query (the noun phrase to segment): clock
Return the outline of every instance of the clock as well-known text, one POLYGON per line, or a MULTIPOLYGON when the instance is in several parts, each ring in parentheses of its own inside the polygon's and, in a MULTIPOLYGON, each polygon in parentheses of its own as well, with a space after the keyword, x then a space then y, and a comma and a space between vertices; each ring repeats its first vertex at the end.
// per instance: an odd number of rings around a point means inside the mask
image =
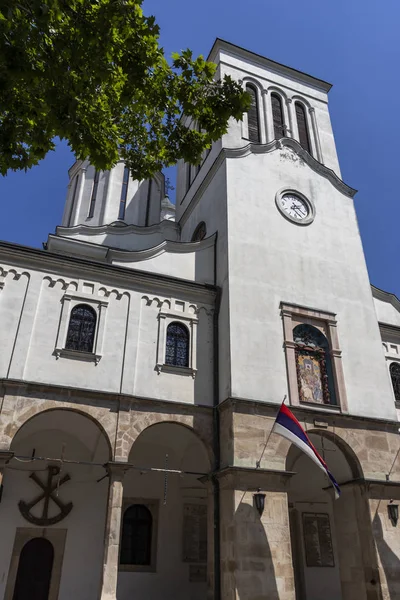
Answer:
POLYGON ((310 223, 313 221, 315 213, 314 206, 304 195, 294 191, 285 189, 279 192, 276 197, 276 204, 281 213, 289 220, 300 225, 305 225, 310 223))

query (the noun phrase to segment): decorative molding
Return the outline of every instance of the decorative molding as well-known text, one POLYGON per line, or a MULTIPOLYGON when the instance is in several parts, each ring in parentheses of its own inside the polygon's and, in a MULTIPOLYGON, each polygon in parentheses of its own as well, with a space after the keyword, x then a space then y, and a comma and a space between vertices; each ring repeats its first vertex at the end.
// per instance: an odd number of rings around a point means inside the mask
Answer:
POLYGON ((179 227, 174 221, 164 220, 159 223, 148 226, 140 226, 133 224, 126 224, 120 221, 116 221, 107 225, 92 226, 84 224, 80 224, 69 227, 57 226, 56 229, 56 235, 63 236, 69 236, 79 234, 83 234, 92 236, 101 234, 105 235, 109 234, 126 235, 134 234, 139 235, 148 235, 154 233, 164 233, 165 230, 169 230, 179 233, 179 227))
MULTIPOLYGON (((382 301, 390 304, 400 313, 400 299, 394 294, 383 290, 371 284, 371 288, 373 297, 382 301)), ((387 325, 382 323, 381 325, 387 325)))
POLYGON ((70 349, 60 348, 56 348, 53 353, 57 360, 61 357, 66 358, 88 362, 94 362, 96 367, 103 355, 98 354, 80 351, 70 349))
POLYGON ((119 262, 138 262, 156 257, 167 252, 175 254, 185 254, 191 252, 198 252, 207 248, 214 247, 216 235, 215 234, 198 242, 177 242, 166 240, 160 244, 149 249, 132 251, 112 249, 108 249, 107 254, 107 258, 108 262, 118 261, 119 262))

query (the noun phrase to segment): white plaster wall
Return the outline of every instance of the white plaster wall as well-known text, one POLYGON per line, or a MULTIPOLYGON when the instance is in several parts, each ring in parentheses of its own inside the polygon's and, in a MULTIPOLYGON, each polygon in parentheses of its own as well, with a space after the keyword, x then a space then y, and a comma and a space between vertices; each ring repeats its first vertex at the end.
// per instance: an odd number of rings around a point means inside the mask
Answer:
MULTIPOLYGON (((98 597, 104 547, 104 528, 108 491, 108 479, 96 483, 105 473, 103 467, 68 464, 63 466, 63 474, 69 474, 72 479, 59 487, 59 499, 64 503, 74 503, 71 512, 60 522, 50 527, 54 529, 67 529, 59 595, 59 600, 68 600, 75 598, 82 600, 96 600, 98 597)), ((30 433, 11 447, 19 455, 31 455, 34 447, 37 457, 44 456, 60 458, 64 443, 64 458, 72 460, 90 461, 102 463, 107 460, 107 449, 98 429, 84 418, 71 412, 51 411, 32 420, 28 425, 30 433), (66 425, 60 430, 60 418, 66 425), (80 434, 84 434, 83 439, 79 439, 80 434)), ((28 476, 34 471, 43 482, 47 476, 48 461, 20 462, 13 459, 6 470, 0 515, 0 600, 4 597, 12 551, 17 527, 37 529, 39 537, 44 528, 36 526, 25 519, 19 511, 18 503, 21 499, 28 503, 40 493, 40 488, 28 476)), ((53 516, 60 512, 50 499, 48 515, 53 516)), ((42 503, 31 509, 36 516, 42 515, 42 503)))
POLYGON ((283 333, 279 307, 281 301, 337 313, 339 343, 343 353, 344 375, 350 413, 374 417, 394 418, 395 414, 365 262, 352 201, 336 190, 328 180, 286 153, 277 150, 267 154, 228 160, 227 171, 228 188, 229 290, 231 343, 232 396, 279 402, 287 391, 287 377, 283 343, 283 333), (275 193, 285 186, 298 190, 313 200, 316 208, 316 220, 307 227, 297 226, 284 218, 275 206, 275 193), (242 210, 244 201, 248 210, 242 210))
MULTIPOLYGON (((2 377, 6 376, 11 362, 9 377, 17 379, 103 391, 118 392, 165 400, 212 405, 213 353, 212 306, 192 299, 190 294, 177 293, 176 299, 198 308, 197 342, 195 348, 197 363, 196 378, 186 374, 157 373, 158 315, 166 290, 162 292, 149 289, 147 295, 142 291, 131 289, 115 289, 92 279, 64 279, 38 271, 30 270, 29 277, 22 275, 15 280, 12 273, 6 277, 4 287, 0 293, 0 320, 8 326, 3 331, 0 371, 2 377), (102 347, 95 350, 102 355, 98 364, 79 359, 79 354, 75 359, 62 356, 57 359, 55 352, 60 324, 63 297, 66 293, 79 298, 79 303, 106 301, 104 334, 102 347), (147 306, 144 296, 156 299, 147 306)), ((165 347, 160 351, 164 360, 165 347)), ((176 321, 182 314, 176 312, 176 321)))
POLYGON ((400 327, 400 313, 394 305, 390 301, 386 302, 374 297, 374 303, 378 321, 382 323, 388 324, 400 327))

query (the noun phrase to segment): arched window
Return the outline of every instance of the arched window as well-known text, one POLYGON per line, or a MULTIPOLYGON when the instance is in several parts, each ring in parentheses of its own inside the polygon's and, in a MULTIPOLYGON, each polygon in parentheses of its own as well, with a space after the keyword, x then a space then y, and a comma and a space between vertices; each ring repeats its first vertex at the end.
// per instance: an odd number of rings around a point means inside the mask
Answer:
POLYGON ((94 216, 94 212, 97 194, 98 185, 99 179, 99 172, 100 171, 96 170, 94 175, 94 179, 91 198, 89 210, 88 218, 92 218, 94 216))
POLYGON ((275 139, 279 139, 285 136, 284 116, 283 111, 282 103, 281 99, 279 95, 272 93, 271 96, 271 101, 273 118, 274 136, 275 139))
POLYGON ((299 136, 299 140, 301 145, 305 150, 311 154, 311 147, 308 127, 306 114, 305 107, 300 102, 295 102, 295 107, 299 136))
POLYGON ((201 221, 197 226, 194 231, 191 241, 193 242, 200 241, 205 238, 207 230, 206 229, 206 225, 204 221, 201 221))
POLYGON ((125 511, 123 518, 123 524, 121 542, 120 564, 125 565, 151 565, 151 549, 153 521, 151 512, 147 507, 141 504, 134 504, 125 511))
POLYGON ((121 190, 120 203, 119 210, 118 219, 123 220, 125 219, 125 214, 127 195, 128 188, 129 182, 129 169, 126 165, 124 168, 122 187, 121 190))
POLYGON ((393 389, 396 402, 400 402, 400 364, 393 362, 390 366, 390 373, 393 389))
POLYGON ((246 92, 250 94, 251 98, 251 103, 247 114, 248 120, 248 137, 250 141, 258 143, 260 142, 260 130, 259 123, 258 102, 257 89, 252 84, 246 84, 246 92))
POLYGON ((189 332, 186 326, 178 322, 174 322, 169 324, 167 329, 166 350, 165 363, 168 365, 183 367, 189 367, 189 332))
POLYGON ((85 304, 79 304, 72 309, 70 318, 65 348, 85 352, 92 352, 93 350, 96 322, 96 314, 93 308, 85 304))
POLYGON ((296 345, 295 352, 296 360, 297 378, 300 401, 317 403, 322 404, 336 404, 335 388, 330 353, 329 343, 325 336, 315 327, 306 324, 296 325, 293 331, 293 338, 296 345))

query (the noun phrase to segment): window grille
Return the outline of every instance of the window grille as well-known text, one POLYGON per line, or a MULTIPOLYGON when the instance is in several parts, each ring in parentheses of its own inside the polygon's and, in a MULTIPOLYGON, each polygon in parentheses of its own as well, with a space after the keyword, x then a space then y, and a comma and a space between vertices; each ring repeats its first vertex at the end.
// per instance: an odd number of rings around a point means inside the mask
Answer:
POLYGON ((400 402, 400 365, 397 363, 392 363, 390 366, 390 374, 394 393, 396 402, 400 402))
POLYGON ((84 304, 79 304, 74 307, 71 312, 65 348, 89 353, 93 352, 94 340, 96 324, 96 314, 93 308, 84 304))
POLYGON ((144 505, 140 504, 134 504, 127 509, 124 514, 121 542, 120 564, 125 565, 151 565, 151 548, 153 520, 150 510, 144 505))
POLYGON ((166 343, 166 352, 165 363, 168 365, 183 367, 189 367, 189 333, 187 327, 177 322, 169 323, 167 330, 166 343))

